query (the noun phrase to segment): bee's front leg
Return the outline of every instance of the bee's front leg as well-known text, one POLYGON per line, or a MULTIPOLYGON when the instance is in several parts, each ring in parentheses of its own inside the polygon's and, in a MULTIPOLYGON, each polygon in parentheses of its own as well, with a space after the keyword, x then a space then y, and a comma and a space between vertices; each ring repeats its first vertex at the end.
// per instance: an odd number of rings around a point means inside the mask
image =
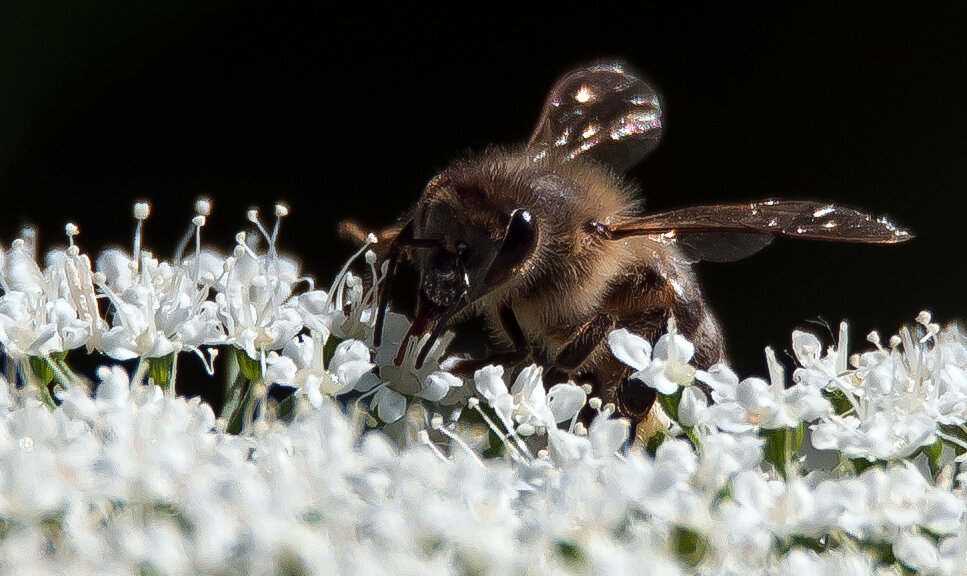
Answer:
POLYGON ((512 309, 508 306, 504 306, 499 311, 500 324, 504 332, 511 341, 512 349, 501 351, 489 351, 484 359, 468 359, 459 361, 451 370, 455 374, 468 376, 487 365, 498 364, 513 367, 523 362, 531 356, 531 350, 525 335, 516 318, 512 309))

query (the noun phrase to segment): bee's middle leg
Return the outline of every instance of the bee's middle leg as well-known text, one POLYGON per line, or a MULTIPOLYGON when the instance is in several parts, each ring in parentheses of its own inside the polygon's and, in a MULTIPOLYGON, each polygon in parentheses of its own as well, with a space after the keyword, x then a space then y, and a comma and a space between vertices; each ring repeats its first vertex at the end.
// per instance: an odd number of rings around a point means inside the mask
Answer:
POLYGON ((551 368, 545 374, 545 383, 550 384, 567 381, 570 374, 578 369, 607 337, 608 333, 614 328, 614 318, 609 313, 601 313, 579 328, 577 334, 558 353, 551 368))

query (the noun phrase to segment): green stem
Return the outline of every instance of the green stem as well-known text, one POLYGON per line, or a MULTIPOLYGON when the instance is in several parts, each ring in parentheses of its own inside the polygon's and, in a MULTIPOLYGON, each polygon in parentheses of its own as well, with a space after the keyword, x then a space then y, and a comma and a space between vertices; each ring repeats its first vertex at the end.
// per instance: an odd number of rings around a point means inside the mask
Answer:
POLYGON ((678 422, 678 409, 682 394, 682 389, 680 388, 670 395, 658 394, 658 401, 668 416, 674 421, 678 422))
POLYGON ((164 356, 148 358, 148 377, 152 381, 164 391, 165 395, 170 396, 174 394, 173 385, 173 379, 175 358, 175 354, 173 353, 164 356))
POLYGON ((236 385, 233 385, 234 393, 230 399, 226 404, 225 408, 230 410, 227 429, 227 433, 238 435, 245 429, 248 421, 249 411, 249 407, 252 403, 252 396, 253 384, 240 374, 236 385))
POLYGON ((696 450, 701 449, 700 440, 699 436, 695 433, 695 429, 692 427, 682 427, 682 429, 687 438, 690 440, 696 450))
POLYGON ((36 387, 40 395, 42 402, 51 409, 56 408, 56 404, 50 392, 50 386, 53 381, 54 375, 54 370, 48 357, 32 357, 28 359, 28 364, 20 370, 27 382, 32 382, 36 387))
POLYGON ((43 386, 42 384, 39 388, 41 399, 46 406, 52 410, 56 408, 56 403, 50 393, 48 386, 43 386))
POLYGON ((234 363, 237 368, 234 380, 228 388, 222 414, 228 420, 227 431, 232 434, 239 434, 250 427, 254 415, 255 405, 255 390, 257 383, 261 381, 261 366, 259 362, 248 357, 243 349, 233 348, 234 363))

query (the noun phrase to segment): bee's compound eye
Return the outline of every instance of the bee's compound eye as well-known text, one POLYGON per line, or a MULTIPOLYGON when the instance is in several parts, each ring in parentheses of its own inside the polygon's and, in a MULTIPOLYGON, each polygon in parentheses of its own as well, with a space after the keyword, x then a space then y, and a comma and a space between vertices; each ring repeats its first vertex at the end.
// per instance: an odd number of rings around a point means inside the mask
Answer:
POLYGON ((537 238, 536 224, 532 215, 527 209, 517 209, 512 213, 505 237, 501 247, 501 252, 505 252, 519 254, 521 259, 528 254, 536 245, 537 238))
POLYGON ((537 245, 538 235, 536 220, 528 210, 520 208, 512 212, 505 234, 498 251, 488 270, 486 281, 491 286, 506 279, 514 268, 528 258, 537 245))

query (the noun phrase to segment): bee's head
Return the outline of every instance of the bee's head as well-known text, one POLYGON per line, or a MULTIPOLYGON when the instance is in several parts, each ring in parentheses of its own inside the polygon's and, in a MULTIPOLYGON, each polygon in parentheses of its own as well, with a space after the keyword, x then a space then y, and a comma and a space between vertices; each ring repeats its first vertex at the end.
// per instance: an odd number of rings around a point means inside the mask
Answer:
MULTIPOLYGON (((424 231, 432 233, 426 237, 415 237, 414 242, 425 247, 416 254, 417 266, 421 273, 416 317, 404 344, 410 335, 421 335, 432 329, 433 335, 418 356, 417 365, 421 365, 433 343, 451 319, 469 305, 490 294, 514 276, 534 254, 538 239, 538 228, 536 220, 528 209, 519 208, 504 216, 496 218, 500 225, 496 235, 489 230, 471 225, 459 225, 461 220, 456 217, 442 221, 435 221, 424 231), (440 235, 432 235, 434 229, 440 235)), ((436 217, 443 217, 438 209, 436 217)))

